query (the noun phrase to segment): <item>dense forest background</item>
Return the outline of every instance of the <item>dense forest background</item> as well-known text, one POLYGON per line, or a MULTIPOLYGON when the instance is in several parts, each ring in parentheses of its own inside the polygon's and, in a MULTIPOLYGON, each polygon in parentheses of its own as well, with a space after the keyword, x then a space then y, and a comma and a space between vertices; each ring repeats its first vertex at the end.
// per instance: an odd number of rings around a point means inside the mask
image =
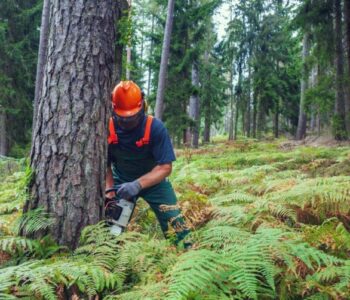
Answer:
MULTIPOLYGON (((258 138, 281 135, 303 139, 307 135, 333 135, 336 140, 348 139, 350 129, 349 111, 350 107, 349 74, 350 15, 348 1, 332 0, 310 0, 298 1, 264 0, 244 1, 195 0, 191 1, 175 1, 168 67, 165 83, 164 105, 161 117, 165 123, 175 143, 198 146, 199 141, 208 142, 214 133, 228 134, 229 139, 235 139, 239 136, 258 138), (218 30, 223 32, 218 39, 218 30)), ((42 8, 43 1, 10 1, 2 0, 0 7, 0 155, 22 157, 28 154, 31 137, 34 93, 42 8)), ((119 7, 125 7, 122 18, 118 21, 116 43, 122 54, 120 67, 115 80, 128 78, 134 80, 143 88, 150 106, 150 112, 154 112, 158 85, 163 38, 167 11, 167 0, 146 0, 120 4, 119 7)))
POLYGON ((0 299, 26 299, 53 300, 76 299, 132 300, 143 299, 196 300, 269 299, 350 300, 350 149, 348 140, 350 136, 349 91, 350 49, 350 0, 239 0, 234 1, 204 0, 98 0, 0 0, 0 299), (146 94, 150 112, 165 122, 176 149, 177 158, 170 177, 182 212, 191 231, 185 240, 192 248, 172 244, 176 232, 169 230, 169 239, 165 241, 153 210, 140 198, 126 233, 115 237, 105 219, 105 185, 108 121, 111 114, 110 91, 122 79, 132 79, 140 85, 146 94), (324 137, 331 138, 331 143, 321 143, 324 137))

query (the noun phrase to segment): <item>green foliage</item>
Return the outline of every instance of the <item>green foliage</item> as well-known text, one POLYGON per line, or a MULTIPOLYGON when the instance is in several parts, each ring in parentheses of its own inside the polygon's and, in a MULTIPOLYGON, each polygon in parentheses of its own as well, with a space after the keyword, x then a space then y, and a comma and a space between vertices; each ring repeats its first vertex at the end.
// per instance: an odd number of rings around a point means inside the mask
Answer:
MULTIPOLYGON (((24 238, 8 234, 0 237, 0 254, 7 253, 10 257, 0 265, 0 298, 9 299, 14 295, 31 299, 59 299, 64 291, 74 289, 79 297, 84 298, 97 295, 104 299, 211 299, 323 299, 348 298, 350 282, 349 263, 350 235, 347 229, 349 176, 341 172, 333 176, 318 175, 317 171, 310 173, 310 169, 322 165, 322 160, 327 160, 327 169, 347 159, 350 148, 297 147, 287 152, 277 142, 254 144, 242 152, 235 144, 220 143, 192 152, 191 159, 187 164, 186 158, 180 156, 174 168, 173 181, 176 189, 185 203, 191 200, 211 206, 210 219, 195 228, 191 234, 193 249, 186 251, 177 248, 148 229, 151 225, 136 227, 143 232, 129 232, 117 237, 113 236, 104 222, 85 228, 82 233, 79 246, 73 253, 54 244, 49 237, 39 240, 24 238), (311 214, 319 222, 314 226, 311 221, 311 214), (223 167, 225 159, 229 161, 230 167, 223 167)), ((22 230, 34 233, 49 226, 51 217, 39 210, 21 217, 22 230)), ((157 222, 146 215, 143 206, 136 218, 140 222, 157 222)), ((4 181, 24 181, 25 176, 22 172, 18 177, 6 176, 4 181)))
POLYGON ((28 143, 30 142, 32 122, 32 103, 34 96, 34 88, 38 46, 40 31, 36 29, 39 28, 41 18, 42 0, 14 1, 6 1, 0 2, 0 54, 1 58, 0 65, 0 110, 5 113, 6 117, 7 138, 9 146, 9 154, 18 157, 23 157, 25 153, 29 152, 23 148, 28 149, 28 143))

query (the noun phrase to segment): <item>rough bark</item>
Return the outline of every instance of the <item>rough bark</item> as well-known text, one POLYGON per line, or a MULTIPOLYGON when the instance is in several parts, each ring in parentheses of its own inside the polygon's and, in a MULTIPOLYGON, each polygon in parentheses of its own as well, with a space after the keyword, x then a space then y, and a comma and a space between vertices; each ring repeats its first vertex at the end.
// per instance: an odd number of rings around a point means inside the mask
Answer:
POLYGON ((5 113, 0 104, 0 156, 6 156, 7 154, 7 138, 6 121, 6 113, 5 113))
POLYGON ((114 63, 116 2, 112 0, 95 1, 91 0, 79 1, 53 0, 50 9, 50 31, 48 47, 48 58, 45 67, 42 92, 38 105, 37 121, 33 134, 33 142, 31 156, 31 165, 33 172, 33 178, 30 188, 30 199, 26 202, 24 212, 40 207, 53 215, 55 221, 48 231, 58 243, 73 248, 77 246, 81 230, 87 225, 97 223, 103 215, 103 209, 105 180, 107 119, 109 115, 109 104, 114 63))
MULTIPOLYGON (((154 26, 154 15, 152 15, 151 31, 151 35, 150 48, 149 56, 152 57, 153 53, 153 48, 154 44, 153 40, 154 26)), ((151 82, 152 72, 151 63, 149 63, 148 68, 148 72, 147 89, 147 96, 151 95, 150 94, 151 82)))
POLYGON ((32 127, 34 131, 35 126, 37 113, 38 109, 39 98, 41 97, 41 93, 43 84, 44 74, 44 70, 47 58, 47 51, 49 32, 50 10, 50 0, 44 0, 43 3, 42 17, 41 21, 40 34, 39 48, 38 55, 37 69, 36 73, 35 92, 33 106, 33 123, 32 127))
POLYGON ((190 131, 191 135, 191 146, 194 148, 198 148, 199 144, 199 125, 200 118, 199 120, 200 115, 199 112, 200 108, 200 104, 198 92, 199 86, 199 77, 198 66, 196 62, 194 62, 192 66, 191 76, 193 91, 192 95, 190 96, 189 107, 189 116, 190 118, 193 122, 193 126, 192 126, 190 131))
POLYGON ((299 114, 298 125, 296 135, 296 140, 300 140, 304 138, 306 133, 306 125, 307 119, 305 111, 305 95, 306 91, 308 88, 308 70, 306 65, 306 61, 309 55, 310 47, 310 40, 309 33, 305 33, 303 39, 303 48, 302 53, 303 67, 301 83, 301 90, 300 97, 299 114))
POLYGON ((341 4, 341 0, 334 0, 335 24, 334 28, 335 32, 335 55, 336 77, 336 90, 335 113, 333 119, 333 131, 335 139, 340 140, 346 139, 347 135, 345 123, 345 100, 343 83, 344 79, 344 57, 342 39, 342 19, 341 4))
POLYGON ((158 84, 156 101, 155 112, 155 117, 161 120, 162 119, 164 102, 165 87, 167 68, 170 49, 170 42, 172 29, 174 9, 175 0, 168 0, 167 16, 164 34, 160 67, 159 75, 158 80, 158 84))

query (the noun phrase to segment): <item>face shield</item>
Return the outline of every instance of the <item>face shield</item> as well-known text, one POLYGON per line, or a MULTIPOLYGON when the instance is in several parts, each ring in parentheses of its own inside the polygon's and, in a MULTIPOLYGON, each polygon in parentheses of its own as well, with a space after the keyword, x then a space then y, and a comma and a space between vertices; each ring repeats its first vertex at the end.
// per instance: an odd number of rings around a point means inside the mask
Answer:
POLYGON ((139 112, 132 116, 126 117, 124 117, 117 115, 116 116, 118 126, 124 130, 126 131, 130 131, 134 129, 140 124, 143 119, 144 115, 144 109, 142 108, 139 112))

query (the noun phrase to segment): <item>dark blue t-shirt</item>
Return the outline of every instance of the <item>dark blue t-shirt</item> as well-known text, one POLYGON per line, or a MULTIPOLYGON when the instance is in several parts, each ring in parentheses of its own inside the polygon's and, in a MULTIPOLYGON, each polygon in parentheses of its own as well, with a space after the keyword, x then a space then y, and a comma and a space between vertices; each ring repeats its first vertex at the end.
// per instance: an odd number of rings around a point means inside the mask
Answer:
MULTIPOLYGON (((152 124, 151 126, 150 143, 149 145, 154 159, 157 164, 163 164, 170 163, 176 160, 173 148, 167 131, 164 125, 159 119, 153 118, 152 124)), ((139 126, 131 131, 125 131, 118 126, 115 128, 118 139, 118 148, 128 151, 133 152, 137 152, 142 151, 142 147, 136 147, 136 141, 140 140, 144 135, 145 131, 145 127, 147 119, 145 116, 139 126)), ((113 161, 109 150, 108 161, 108 166, 113 161)))

